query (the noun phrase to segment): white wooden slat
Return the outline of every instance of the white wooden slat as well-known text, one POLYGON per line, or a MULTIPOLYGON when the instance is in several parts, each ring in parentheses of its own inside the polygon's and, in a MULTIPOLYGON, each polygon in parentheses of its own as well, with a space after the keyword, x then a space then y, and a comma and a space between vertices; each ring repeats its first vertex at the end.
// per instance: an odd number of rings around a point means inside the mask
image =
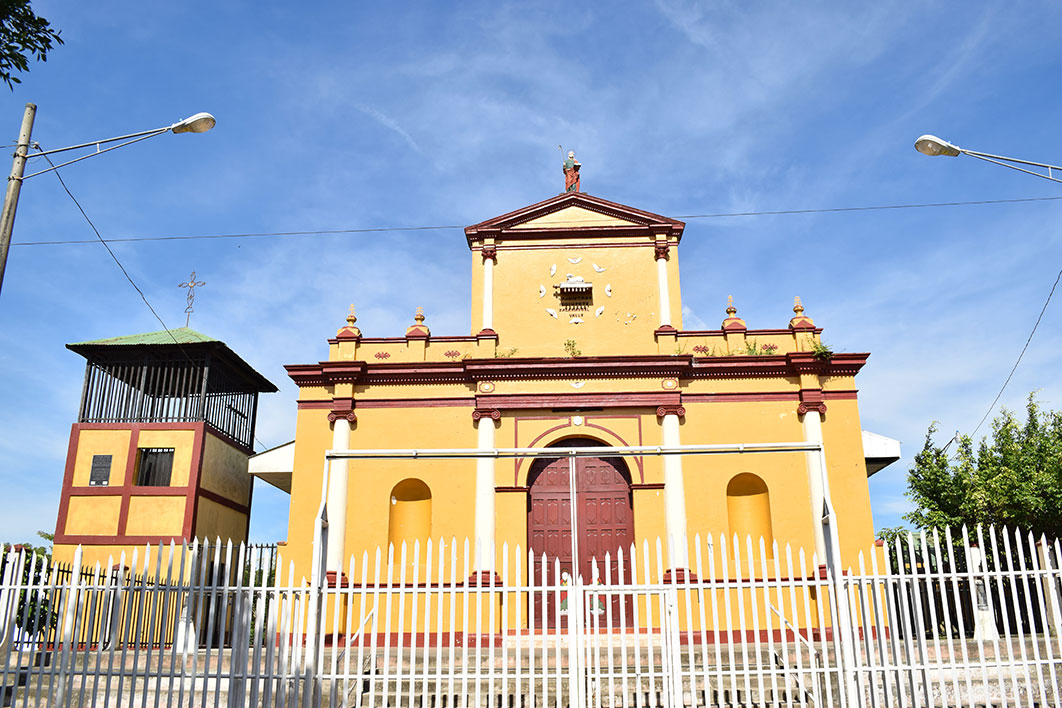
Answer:
MULTIPOLYGON (((1022 583, 1025 615, 1029 622, 1029 632, 1033 654, 1035 673, 1037 678, 1036 687, 1038 689, 1039 705, 1046 705, 1048 701, 1046 693, 1046 683, 1043 671, 1039 637, 1036 636, 1035 618, 1036 614, 1033 605, 1035 590, 1039 583, 1035 573, 1027 570, 1025 555, 1026 550, 1031 554, 1035 554, 1035 549, 1032 544, 1024 545, 1021 530, 1015 529, 1014 533, 1020 572, 1023 579, 1022 583)), ((1031 697, 1034 693, 1031 686, 1029 692, 1031 697)))
MULTIPOLYGON (((1055 653, 1051 635, 1052 620, 1047 593, 1053 588, 1053 580, 1050 568, 1050 548, 1042 534, 1037 542, 1030 531, 1028 543, 1030 548, 1035 548, 1032 558, 1032 569, 1035 575, 1034 585, 1037 605, 1041 619, 1041 624, 1044 640, 1044 649, 1047 659, 1047 677, 1050 681, 1050 685, 1044 686, 1045 690, 1050 690, 1052 696, 1058 701, 1058 673, 1056 665, 1055 653)), ((1046 697, 1043 702, 1048 703, 1046 697)))
MULTIPOLYGON (((1006 586, 1010 584, 1009 574, 1003 564, 1005 558, 1001 558, 998 549, 997 536, 995 526, 989 526, 989 539, 993 570, 988 572, 995 581, 996 596, 999 600, 999 605, 1003 620, 1003 645, 1005 649, 1007 667, 1016 667, 1013 651, 1013 641, 1010 628, 1011 620, 1008 596, 1006 586)), ((1010 696, 1015 705, 1022 705, 1021 696, 1024 688, 1018 679, 1017 672, 1012 669, 1001 673, 1009 673, 1011 680, 1011 692, 1010 696)), ((1004 689, 1004 676, 1000 675, 1000 687, 1004 697, 1006 693, 1004 689)), ((992 606, 991 593, 989 603, 992 606)), ((1029 708, 1028 701, 1024 705, 1029 708)))

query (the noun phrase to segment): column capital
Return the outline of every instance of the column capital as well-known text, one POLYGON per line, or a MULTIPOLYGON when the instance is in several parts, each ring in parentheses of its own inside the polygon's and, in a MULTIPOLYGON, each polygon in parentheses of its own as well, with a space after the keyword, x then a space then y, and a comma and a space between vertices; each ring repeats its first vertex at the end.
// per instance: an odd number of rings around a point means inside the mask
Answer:
POLYGON ((349 423, 355 423, 357 418, 354 412, 355 402, 353 398, 347 397, 337 397, 333 399, 331 410, 328 415, 328 419, 330 423, 334 423, 341 418, 345 418, 349 423))
POLYGON ((670 245, 665 241, 657 241, 654 245, 654 256, 655 260, 669 260, 670 245))
POLYGON ((499 420, 501 416, 500 410, 496 408, 483 407, 481 408, 475 408, 472 413, 472 417, 474 421, 478 421, 484 418, 489 418, 493 420, 499 420))
POLYGON ((680 404, 664 404, 657 407, 656 414, 659 417, 664 417, 668 415, 675 415, 681 417, 685 416, 685 408, 680 404))
POLYGON ((818 412, 821 415, 825 415, 827 409, 824 394, 821 389, 801 389, 799 392, 800 401, 797 408, 798 415, 802 416, 812 411, 818 412))
POLYGON ((496 266, 497 262, 497 249, 495 245, 484 245, 481 249, 481 256, 484 263, 491 259, 496 266))

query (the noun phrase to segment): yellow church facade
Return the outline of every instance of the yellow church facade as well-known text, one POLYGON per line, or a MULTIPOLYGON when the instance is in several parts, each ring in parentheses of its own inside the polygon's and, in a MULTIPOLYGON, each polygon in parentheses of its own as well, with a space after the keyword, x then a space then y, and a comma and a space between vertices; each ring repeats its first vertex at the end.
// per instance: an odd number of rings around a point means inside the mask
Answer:
MULTIPOLYGON (((329 577, 342 584, 349 560, 396 543, 469 541, 478 556, 476 574, 503 567, 502 547, 558 558, 565 571, 587 573, 591 559, 658 539, 752 535, 822 554, 823 477, 814 468, 819 458, 802 452, 770 454, 593 456, 576 458, 575 495, 571 495, 568 459, 497 458, 412 460, 372 459, 357 452, 392 450, 677 446, 805 442, 822 444, 827 465, 825 481, 836 512, 841 555, 847 564, 874 544, 867 478, 870 452, 864 450, 855 378, 869 355, 831 352, 821 344, 820 330, 799 304, 772 329, 750 329, 730 304, 718 330, 684 330, 678 259, 684 223, 579 192, 570 192, 466 228, 471 258, 472 333, 455 337, 431 332, 427 316, 419 310, 404 337, 376 338, 360 331, 353 315, 329 342, 327 360, 285 367, 300 389, 294 443, 251 460, 251 472, 290 492, 289 534, 281 556, 295 563, 296 577, 311 576, 314 531, 322 499, 327 500, 329 577), (326 478, 328 450, 353 450, 353 458, 333 460, 326 478), (580 543, 573 559, 570 540, 573 532, 580 543)), ((672 555, 669 574, 690 572, 685 549, 672 555)))

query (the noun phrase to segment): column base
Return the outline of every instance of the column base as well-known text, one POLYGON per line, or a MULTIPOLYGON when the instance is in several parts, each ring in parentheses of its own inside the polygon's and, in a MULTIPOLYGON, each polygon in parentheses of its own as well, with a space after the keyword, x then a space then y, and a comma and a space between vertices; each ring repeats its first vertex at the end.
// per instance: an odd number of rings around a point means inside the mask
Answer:
POLYGON ((677 584, 689 582, 697 582, 697 577, 690 569, 680 568, 674 568, 666 570, 663 577, 663 584, 677 584))
POLYGON ((338 573, 335 571, 326 571, 326 586, 332 588, 339 587, 343 588, 351 586, 345 573, 338 573))
POLYGON ((497 587, 503 584, 501 579, 497 572, 493 571, 476 571, 467 578, 466 584, 471 587, 497 587))

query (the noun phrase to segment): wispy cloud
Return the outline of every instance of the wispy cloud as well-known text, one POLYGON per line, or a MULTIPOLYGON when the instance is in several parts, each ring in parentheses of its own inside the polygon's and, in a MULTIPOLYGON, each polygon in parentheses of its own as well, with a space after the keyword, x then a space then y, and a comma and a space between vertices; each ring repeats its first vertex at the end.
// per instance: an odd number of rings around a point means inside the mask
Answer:
POLYGON ((360 105, 356 105, 357 110, 370 117, 382 126, 390 130, 400 136, 407 144, 411 149, 418 153, 424 153, 420 147, 408 132, 389 116, 370 106, 360 105))

